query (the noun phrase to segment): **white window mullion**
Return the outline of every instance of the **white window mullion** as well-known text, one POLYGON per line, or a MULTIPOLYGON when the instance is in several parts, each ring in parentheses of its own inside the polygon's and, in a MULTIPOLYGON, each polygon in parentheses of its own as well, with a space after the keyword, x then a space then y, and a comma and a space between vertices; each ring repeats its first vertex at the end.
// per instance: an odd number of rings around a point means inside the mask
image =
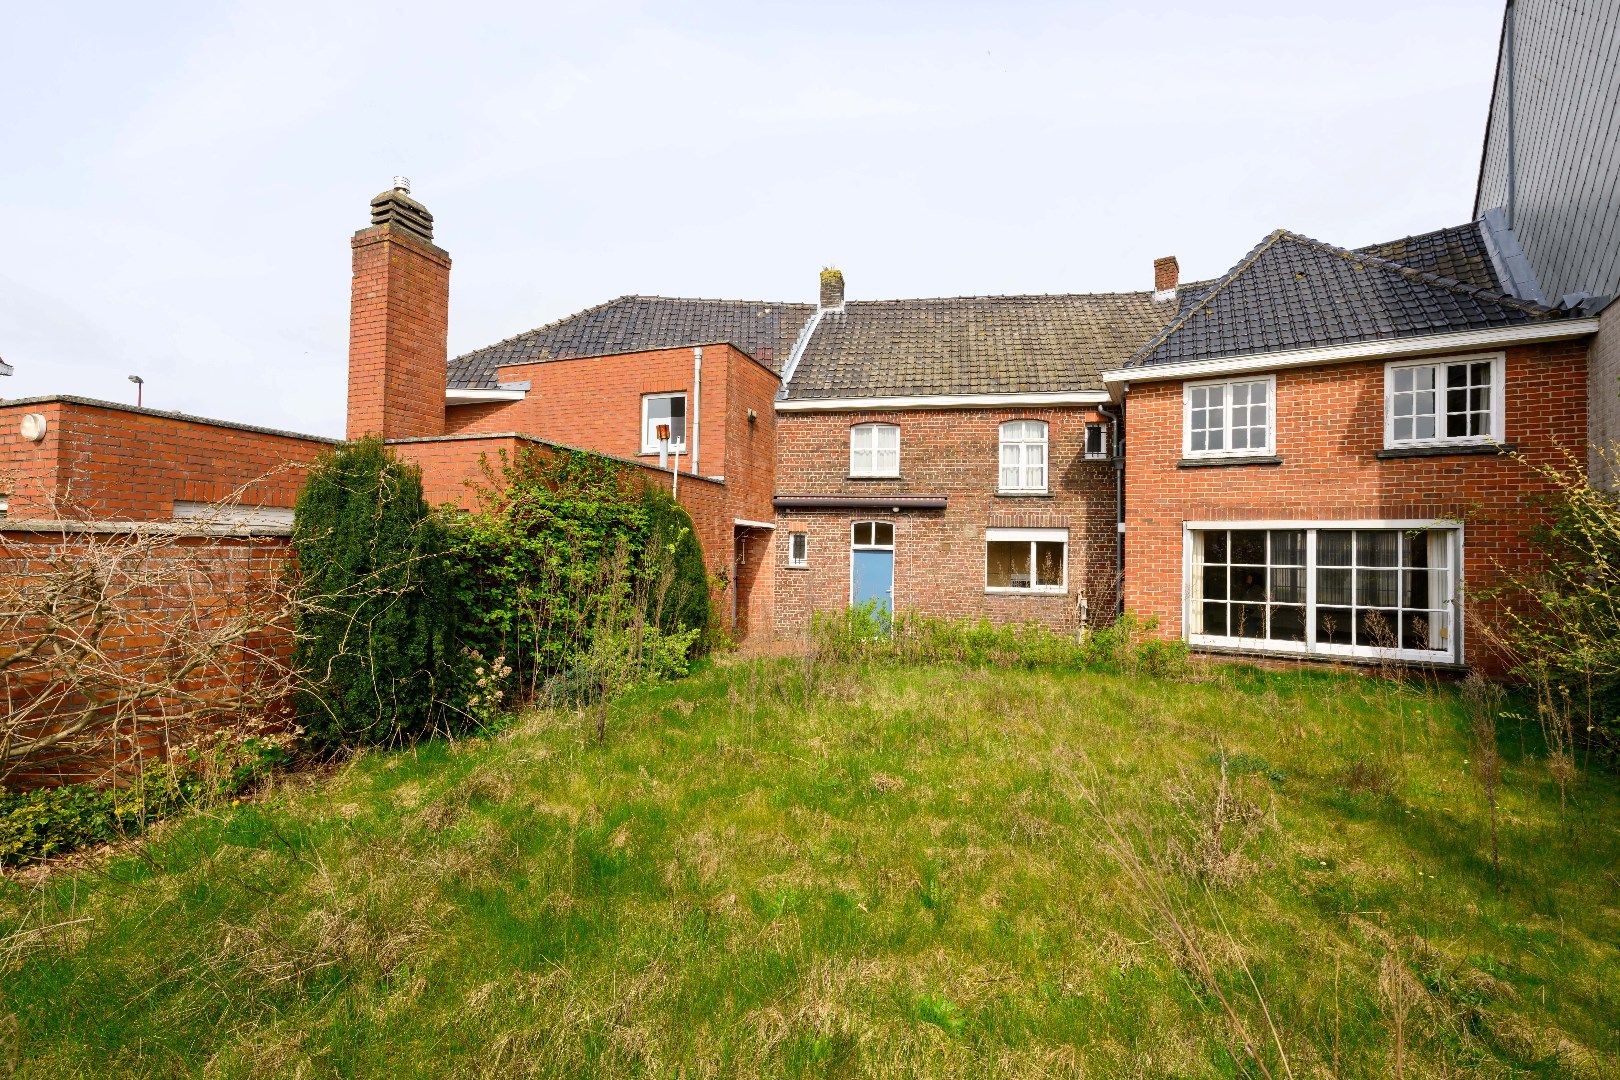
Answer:
POLYGON ((1306 575, 1305 616, 1305 643, 1308 652, 1315 653, 1317 645, 1316 635, 1317 619, 1317 571, 1316 567, 1317 529, 1307 529, 1305 535, 1305 571, 1306 575))

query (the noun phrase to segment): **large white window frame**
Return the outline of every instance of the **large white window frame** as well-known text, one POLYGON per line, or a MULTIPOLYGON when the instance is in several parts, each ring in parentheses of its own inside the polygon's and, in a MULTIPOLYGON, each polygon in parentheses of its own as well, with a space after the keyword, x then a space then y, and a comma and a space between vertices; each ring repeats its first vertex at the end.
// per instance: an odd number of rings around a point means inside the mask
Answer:
POLYGON ((1276 375, 1260 375, 1231 379, 1193 381, 1183 384, 1183 457, 1190 458, 1270 457, 1276 453, 1276 375), (1202 420, 1205 446, 1197 446, 1194 419, 1202 420), (1257 429, 1262 443, 1254 443, 1257 429), (1240 440, 1244 446, 1233 447, 1240 440))
MULTIPOLYGON (((1196 521, 1183 523, 1183 635, 1190 645, 1269 653, 1298 654, 1436 664, 1461 664, 1463 655, 1463 620, 1460 605, 1463 576, 1464 528, 1459 522, 1442 520, 1289 521, 1196 521), (1205 633, 1203 605, 1209 601, 1200 546, 1208 533, 1265 531, 1268 535, 1279 532, 1302 533, 1304 560, 1290 558, 1276 564, 1268 556, 1262 579, 1266 593, 1262 599, 1237 600, 1229 577, 1224 601, 1232 607, 1298 606, 1290 592, 1303 574, 1302 640, 1279 640, 1265 636, 1272 622, 1269 612, 1259 636, 1232 633, 1230 620, 1225 633, 1205 633), (1396 561, 1347 554, 1341 535, 1345 533, 1357 534, 1350 548, 1360 547, 1360 533, 1395 533, 1396 561), (1362 644, 1362 631, 1376 629, 1357 618, 1364 612, 1393 612, 1386 644, 1362 644), (1403 602, 1408 590, 1420 588, 1429 598, 1424 610, 1403 602), (1404 648, 1399 635, 1428 635, 1430 648, 1404 648), (1273 581, 1273 570, 1287 571, 1287 577, 1273 581), (1340 611, 1347 613, 1337 625, 1330 617, 1340 611), (1409 579, 1422 574, 1422 583, 1409 579)), ((1222 568, 1261 570, 1246 559, 1242 565, 1228 561, 1222 568)))
POLYGON ((1069 530, 1033 528, 986 528, 985 533, 985 589, 986 593, 1022 595, 1037 594, 1050 595, 1067 593, 1067 573, 1069 546, 1069 530), (1022 585, 991 585, 991 546, 993 544, 1028 545, 1023 569, 1029 583, 1022 585), (1042 558, 1050 555, 1053 544, 1060 545, 1061 550, 1057 557, 1059 582, 1041 583, 1042 558))
POLYGON ((680 399, 682 404, 680 438, 675 437, 672 421, 672 434, 668 451, 684 453, 686 445, 685 434, 690 416, 688 395, 684 392, 667 392, 643 395, 642 400, 642 454, 658 454, 661 449, 656 430, 657 425, 662 422, 669 422, 667 416, 653 416, 652 403, 680 399))
POLYGON ((1459 445, 1486 445, 1505 442, 1504 353, 1496 352, 1387 363, 1385 370, 1385 449, 1459 445), (1482 422, 1486 431, 1446 434, 1451 418, 1460 418, 1466 428, 1482 422), (1488 378, 1480 381, 1478 369, 1489 364, 1488 378), (1463 375, 1460 385, 1452 385, 1453 377, 1463 375), (1482 403, 1477 400, 1481 390, 1489 400, 1482 403), (1430 425, 1425 434, 1424 420, 1430 425))
POLYGON ((999 452, 998 491, 1005 493, 1044 494, 1048 492, 1048 452, 1049 430, 1046 422, 1037 420, 1011 420, 999 425, 999 452))
POLYGON ((900 429, 898 425, 872 422, 855 425, 850 428, 850 476, 862 478, 898 478, 900 474, 900 429))

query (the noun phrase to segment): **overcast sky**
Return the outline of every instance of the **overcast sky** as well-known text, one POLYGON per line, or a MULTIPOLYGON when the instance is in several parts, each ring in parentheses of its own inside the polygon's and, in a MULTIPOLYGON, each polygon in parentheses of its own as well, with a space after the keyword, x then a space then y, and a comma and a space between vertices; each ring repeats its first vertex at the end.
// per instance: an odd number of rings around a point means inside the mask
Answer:
POLYGON ((1155 256, 1177 254, 1186 280, 1220 274, 1276 226, 1352 247, 1461 222, 1469 218, 1498 36, 1502 0, 1069 2, 555 4, 165 3, 7 5, 0 45, 0 355, 18 370, 0 389, 6 398, 59 392, 133 402, 132 372, 145 376, 147 405, 325 434, 343 430, 350 233, 368 224, 368 199, 403 173, 436 219, 436 240, 452 253, 452 356, 624 293, 812 301, 821 265, 841 266, 852 298, 1145 289, 1155 256))

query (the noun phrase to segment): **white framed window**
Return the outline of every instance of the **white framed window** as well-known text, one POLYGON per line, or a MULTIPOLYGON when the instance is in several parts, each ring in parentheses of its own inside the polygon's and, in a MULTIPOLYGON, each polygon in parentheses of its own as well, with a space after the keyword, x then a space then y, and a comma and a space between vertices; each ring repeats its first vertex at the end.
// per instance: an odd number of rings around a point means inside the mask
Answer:
POLYGON ((1503 441, 1503 359, 1500 353, 1392 364, 1386 365, 1385 395, 1385 448, 1455 444, 1482 444, 1503 441))
POLYGON ((1275 377, 1270 375, 1254 378, 1188 383, 1184 385, 1184 457, 1262 456, 1274 453, 1275 401, 1275 377))
POLYGON ((1109 441, 1109 426, 1104 423, 1087 423, 1085 427, 1084 457, 1088 460, 1108 460, 1111 456, 1109 441))
POLYGON ((642 399, 642 453, 659 453, 661 448, 657 427, 667 424, 670 429, 669 451, 674 452, 685 452, 687 396, 684 392, 644 395, 642 399))
POLYGON ((806 567, 808 563, 808 535, 804 532, 790 532, 789 536, 788 553, 788 566, 793 567, 806 567))
POLYGON ((999 490, 1007 492, 1043 493, 1047 492, 1048 426, 1044 421, 1018 420, 1000 424, 999 463, 999 490))
POLYGON ((1067 551, 1068 531, 1064 529, 1010 529, 986 528, 986 591, 994 593, 1063 593, 1067 591, 1067 551))
POLYGON ((1456 584, 1461 556, 1461 529, 1445 522, 1224 525, 1188 526, 1185 616, 1190 643, 1264 651, 1397 659, 1418 662, 1454 662, 1459 658, 1456 584))
POLYGON ((859 550, 893 550, 895 546, 894 539, 894 527, 892 523, 881 521, 859 521, 852 524, 852 548, 859 550))
POLYGON ((850 430, 850 476, 855 477, 899 477, 900 429, 897 425, 878 423, 854 425, 850 430))

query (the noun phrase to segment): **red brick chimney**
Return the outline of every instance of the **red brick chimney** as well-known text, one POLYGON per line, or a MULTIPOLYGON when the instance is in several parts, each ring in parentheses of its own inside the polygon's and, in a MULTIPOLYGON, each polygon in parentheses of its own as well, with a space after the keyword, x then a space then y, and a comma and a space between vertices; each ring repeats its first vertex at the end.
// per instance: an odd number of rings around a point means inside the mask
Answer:
POLYGON ((444 435, 450 256, 432 243, 432 214, 410 197, 408 180, 399 177, 392 188, 371 199, 372 226, 354 234, 348 386, 347 436, 352 439, 371 434, 387 439, 444 435))
POLYGON ((1154 300, 1167 300, 1175 298, 1179 280, 1179 263, 1175 256, 1154 259, 1154 300))

